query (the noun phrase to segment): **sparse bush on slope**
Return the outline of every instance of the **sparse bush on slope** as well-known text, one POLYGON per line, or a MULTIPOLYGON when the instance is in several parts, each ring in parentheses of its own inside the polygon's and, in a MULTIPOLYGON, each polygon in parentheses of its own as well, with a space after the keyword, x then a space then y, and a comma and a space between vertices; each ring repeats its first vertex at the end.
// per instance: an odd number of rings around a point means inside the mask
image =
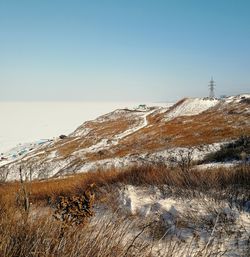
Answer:
POLYGON ((203 163, 210 162, 222 162, 236 160, 241 160, 246 161, 242 158, 250 159, 250 136, 241 136, 240 138, 233 142, 221 147, 221 149, 215 152, 210 153, 206 155, 203 161, 203 163))

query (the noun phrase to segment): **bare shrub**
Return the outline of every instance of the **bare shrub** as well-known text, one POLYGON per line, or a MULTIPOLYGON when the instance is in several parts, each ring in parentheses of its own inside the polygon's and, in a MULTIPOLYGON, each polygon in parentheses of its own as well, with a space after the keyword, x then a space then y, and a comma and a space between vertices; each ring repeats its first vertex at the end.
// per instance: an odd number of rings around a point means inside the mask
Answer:
POLYGON ((53 216, 62 223, 60 237, 63 237, 65 231, 69 226, 78 225, 82 225, 82 226, 86 224, 88 219, 89 218, 94 215, 93 208, 95 194, 91 191, 94 185, 92 184, 81 196, 77 196, 67 197, 61 196, 57 199, 56 208, 55 212, 53 216))
POLYGON ((177 167, 183 172, 189 172, 193 165, 193 154, 195 150, 195 148, 193 147, 183 149, 181 148, 175 152, 171 152, 170 150, 170 156, 168 159, 168 161, 172 167, 177 167))

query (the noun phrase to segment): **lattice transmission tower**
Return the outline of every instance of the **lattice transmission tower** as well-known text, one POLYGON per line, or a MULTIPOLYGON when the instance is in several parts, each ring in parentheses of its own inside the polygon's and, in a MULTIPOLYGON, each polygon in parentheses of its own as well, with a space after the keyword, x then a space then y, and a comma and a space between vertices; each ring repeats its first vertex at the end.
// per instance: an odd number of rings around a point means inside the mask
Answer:
POLYGON ((215 98, 215 91, 214 93, 215 89, 215 80, 214 82, 213 77, 211 77, 211 79, 209 83, 209 97, 211 98, 215 98))

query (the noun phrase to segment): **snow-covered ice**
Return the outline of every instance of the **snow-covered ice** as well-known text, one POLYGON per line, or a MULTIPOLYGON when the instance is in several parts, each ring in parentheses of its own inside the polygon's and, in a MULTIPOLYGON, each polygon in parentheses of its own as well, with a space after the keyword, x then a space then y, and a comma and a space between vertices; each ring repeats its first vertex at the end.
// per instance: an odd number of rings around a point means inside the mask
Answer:
MULTIPOLYGON (((54 137, 57 137, 61 134, 68 134, 72 132, 81 124, 85 121, 94 119, 101 115, 105 114, 114 110, 127 107, 132 109, 137 107, 140 103, 130 102, 0 102, 0 120, 1 124, 0 129, 0 153, 7 151, 21 143, 28 143, 43 139, 50 139, 54 137)), ((150 106, 168 106, 168 103, 144 103, 150 106)))

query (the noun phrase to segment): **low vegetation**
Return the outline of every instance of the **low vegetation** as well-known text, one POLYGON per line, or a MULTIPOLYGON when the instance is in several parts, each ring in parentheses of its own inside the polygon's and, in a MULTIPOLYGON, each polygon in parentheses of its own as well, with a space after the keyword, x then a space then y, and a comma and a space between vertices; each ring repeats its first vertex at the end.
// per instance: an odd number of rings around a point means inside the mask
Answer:
MULTIPOLYGON (((216 190, 221 190, 230 188, 241 189, 250 189, 250 165, 241 165, 231 168, 216 168, 209 170, 209 174, 205 171, 201 171, 194 168, 185 172, 179 168, 173 168, 171 169, 164 165, 160 164, 159 165, 135 166, 122 170, 112 168, 106 171, 100 170, 93 172, 83 173, 63 178, 58 178, 40 181, 26 182, 26 186, 30 193, 30 201, 33 203, 47 203, 49 198, 54 199, 60 196, 82 195, 88 186, 94 183, 96 187, 97 200, 102 197, 101 194, 104 188, 108 190, 120 185, 150 186, 159 186, 163 185, 183 189, 190 189, 202 192, 206 192, 216 190)), ((7 201, 5 202, 11 202, 15 199, 20 186, 20 182, 1 183, 0 192, 1 197, 7 201)))
POLYGON ((229 143, 221 147, 221 149, 215 152, 210 153, 204 158, 203 162, 224 162, 228 161, 237 160, 237 161, 241 160, 244 162, 246 162, 250 155, 250 136, 242 136, 235 141, 231 143, 229 143))
MULTIPOLYGON (((107 171, 100 170, 58 179, 53 179, 41 181, 25 182, 2 183, 0 187, 0 255, 8 257, 21 256, 88 256, 92 257, 99 256, 107 257, 136 256, 223 256, 226 252, 222 251, 219 241, 212 239, 215 232, 212 232, 215 226, 221 227, 225 233, 229 233, 230 222, 225 220, 222 227, 216 218, 211 222, 208 218, 200 220, 193 214, 188 212, 176 221, 175 228, 179 229, 186 226, 188 221, 193 220, 194 226, 201 226, 205 221, 212 235, 206 244, 196 243, 200 240, 194 231, 190 241, 181 240, 173 235, 171 226, 167 226, 160 220, 141 219, 136 216, 130 216, 122 215, 116 202, 116 193, 128 184, 137 187, 156 187, 169 197, 175 197, 185 199, 198 196, 209 197, 218 202, 224 200, 231 204, 236 204, 237 208, 243 209, 250 198, 250 165, 242 165, 229 169, 214 169, 206 172, 194 169, 183 170, 177 167, 171 169, 161 164, 152 166, 136 166, 121 170, 113 168, 107 171), (72 223, 66 230, 62 229, 65 224, 64 220, 52 218, 55 212, 68 220, 72 219, 72 214, 64 210, 74 209, 80 199, 92 183, 96 183, 93 191, 96 197, 95 203, 96 215, 86 215, 91 222, 81 222, 77 225, 72 223), (55 207, 59 197, 67 202, 74 198, 76 204, 71 208, 64 207, 64 209, 55 207), (24 202, 17 201, 24 190, 31 204, 27 215, 23 215, 26 211, 24 202), (106 211, 100 211, 103 207, 106 211)), ((217 215, 221 221, 224 217, 222 213, 217 215)), ((247 243, 244 250, 247 254, 246 247, 250 247, 247 243)), ((60 207, 63 202, 59 202, 60 207)))

